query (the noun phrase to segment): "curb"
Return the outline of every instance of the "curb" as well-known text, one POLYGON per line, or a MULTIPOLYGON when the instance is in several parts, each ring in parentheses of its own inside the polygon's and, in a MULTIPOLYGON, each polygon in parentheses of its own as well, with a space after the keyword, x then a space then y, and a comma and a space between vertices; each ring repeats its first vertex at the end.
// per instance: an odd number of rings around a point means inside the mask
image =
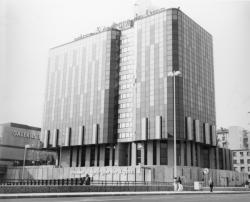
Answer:
POLYGON ((165 192, 99 192, 85 193, 81 192, 75 193, 39 193, 19 194, 0 194, 0 199, 7 199, 28 198, 50 198, 71 197, 94 197, 113 196, 125 196, 146 195, 191 195, 212 194, 250 194, 250 191, 217 191, 210 193, 212 192, 206 191, 197 191, 193 192, 189 191, 177 192, 167 192, 163 191, 165 192))

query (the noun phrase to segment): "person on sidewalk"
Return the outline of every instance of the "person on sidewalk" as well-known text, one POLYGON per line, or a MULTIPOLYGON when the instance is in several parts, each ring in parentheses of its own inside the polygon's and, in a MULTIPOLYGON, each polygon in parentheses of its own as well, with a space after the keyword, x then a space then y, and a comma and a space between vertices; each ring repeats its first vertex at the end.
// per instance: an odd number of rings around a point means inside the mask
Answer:
POLYGON ((85 179, 85 177, 81 177, 80 180, 80 185, 84 185, 85 179))
POLYGON ((210 192, 213 192, 213 187, 214 185, 212 180, 210 176, 209 182, 210 192))
POLYGON ((90 185, 90 177, 87 173, 86 175, 85 180, 85 185, 90 185))
POLYGON ((249 188, 249 181, 247 179, 245 183, 245 188, 249 188))
POLYGON ((177 182, 178 184, 178 191, 182 191, 183 189, 182 180, 181 182, 181 178, 180 175, 177 182))

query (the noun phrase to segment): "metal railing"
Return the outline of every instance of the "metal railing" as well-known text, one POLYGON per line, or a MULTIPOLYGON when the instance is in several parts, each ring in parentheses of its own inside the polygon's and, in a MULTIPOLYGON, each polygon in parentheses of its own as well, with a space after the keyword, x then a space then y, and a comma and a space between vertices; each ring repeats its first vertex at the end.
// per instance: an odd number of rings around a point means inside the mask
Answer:
MULTIPOLYGON (((29 186, 68 186, 85 185, 85 177, 81 178, 77 178, 57 179, 51 179, 47 180, 37 179, 36 180, 32 179, 23 179, 25 180, 17 179, 16 180, 10 179, 4 179, 0 180, 0 186, 12 186, 10 185, 17 186, 24 186, 22 185, 29 186)), ((97 180, 93 180, 93 178, 91 178, 91 180, 90 184, 94 186, 137 186, 141 185, 148 186, 173 186, 173 182, 157 182, 137 181, 117 181, 97 180)))
POLYGON ((100 180, 96 180, 92 182, 92 185, 109 186, 135 186, 139 185, 142 186, 140 185, 149 186, 173 186, 173 183, 171 182, 160 182, 156 181, 158 182, 144 181, 110 181, 100 180))

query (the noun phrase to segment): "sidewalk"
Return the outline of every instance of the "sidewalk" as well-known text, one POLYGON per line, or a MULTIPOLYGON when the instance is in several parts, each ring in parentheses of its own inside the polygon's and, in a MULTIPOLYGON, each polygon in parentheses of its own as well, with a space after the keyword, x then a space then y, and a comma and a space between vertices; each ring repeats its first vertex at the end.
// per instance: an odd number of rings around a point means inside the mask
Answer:
POLYGON ((89 192, 59 193, 26 193, 4 194, 0 194, 0 199, 4 199, 25 198, 47 198, 68 197, 88 197, 109 196, 122 196, 141 195, 188 195, 195 194, 193 195, 200 194, 250 194, 250 191, 215 191, 211 193, 212 192, 206 191, 184 191, 180 192, 168 191, 160 191, 156 192, 89 192))

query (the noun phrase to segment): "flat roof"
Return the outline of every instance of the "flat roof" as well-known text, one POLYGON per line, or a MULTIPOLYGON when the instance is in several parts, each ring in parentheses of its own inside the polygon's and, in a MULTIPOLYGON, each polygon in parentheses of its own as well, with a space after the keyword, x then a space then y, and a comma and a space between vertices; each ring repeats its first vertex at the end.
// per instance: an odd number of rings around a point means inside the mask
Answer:
MULTIPOLYGON (((72 41, 50 48, 50 50, 52 50, 62 46, 67 45, 80 40, 93 36, 99 34, 103 32, 114 30, 125 30, 130 28, 134 26, 132 25, 131 27, 127 27, 124 29, 119 29, 115 26, 111 25, 111 26, 104 27, 101 31, 98 31, 86 34, 81 35, 81 36, 76 38, 72 41)), ((169 10, 175 9, 178 10, 178 8, 169 8, 167 9, 163 8, 159 8, 161 9, 154 10, 148 13, 143 15, 135 16, 134 18, 125 20, 118 23, 113 23, 116 25, 118 25, 128 21, 133 22, 149 17, 163 12, 169 10)))
POLYGON ((230 150, 233 151, 250 151, 250 149, 236 149, 234 150, 230 150))
POLYGON ((25 129, 32 130, 41 131, 41 128, 27 125, 23 124, 15 123, 11 122, 9 123, 4 123, 0 124, 0 126, 4 126, 13 127, 25 129))
POLYGON ((206 32, 212 37, 213 36, 195 21, 186 14, 180 10, 180 7, 176 8, 172 7, 173 8, 162 8, 146 12, 145 14, 136 16, 133 18, 122 21, 118 23, 113 23, 113 25, 104 27, 103 28, 97 27, 97 31, 95 32, 90 33, 86 34, 82 34, 78 37, 77 37, 72 41, 53 47, 49 49, 51 50, 64 46, 89 37, 94 36, 103 32, 105 32, 115 30, 120 31, 128 29, 134 27, 134 22, 150 17, 154 15, 161 14, 159 13, 165 12, 170 10, 174 10, 179 11, 183 14, 189 18, 198 26, 206 32), (124 23, 126 25, 123 27, 124 23))

